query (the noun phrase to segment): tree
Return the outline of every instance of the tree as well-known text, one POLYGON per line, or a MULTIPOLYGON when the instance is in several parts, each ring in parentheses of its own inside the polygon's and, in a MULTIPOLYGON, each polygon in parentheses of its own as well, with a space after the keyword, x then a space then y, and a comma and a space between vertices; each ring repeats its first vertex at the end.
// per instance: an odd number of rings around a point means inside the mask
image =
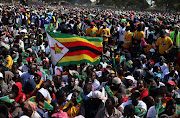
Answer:
POLYGON ((138 9, 136 8, 142 9, 140 10, 146 9, 150 6, 149 5, 146 0, 99 0, 98 4, 101 5, 113 6, 114 5, 118 7, 118 8, 122 8, 123 7, 127 8, 130 7, 128 8, 138 9))

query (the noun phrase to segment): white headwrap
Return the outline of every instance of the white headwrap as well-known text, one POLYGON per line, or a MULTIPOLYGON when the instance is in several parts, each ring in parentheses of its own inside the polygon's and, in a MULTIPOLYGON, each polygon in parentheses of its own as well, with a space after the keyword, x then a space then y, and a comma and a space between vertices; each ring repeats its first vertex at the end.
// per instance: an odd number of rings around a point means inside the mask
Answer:
POLYGON ((50 94, 47 89, 42 88, 37 92, 40 92, 43 96, 44 98, 51 101, 52 99, 50 95, 50 94))

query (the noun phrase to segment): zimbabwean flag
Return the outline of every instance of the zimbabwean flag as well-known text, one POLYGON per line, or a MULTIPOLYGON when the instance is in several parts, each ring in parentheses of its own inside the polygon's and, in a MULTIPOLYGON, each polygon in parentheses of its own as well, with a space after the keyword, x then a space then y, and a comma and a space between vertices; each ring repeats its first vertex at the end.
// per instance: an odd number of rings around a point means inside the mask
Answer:
POLYGON ((66 34, 60 33, 48 32, 47 37, 48 35, 49 44, 51 51, 51 56, 52 62, 54 65, 61 66, 67 66, 71 64, 74 64, 89 63, 93 65, 95 65, 99 64, 100 57, 103 49, 103 44, 102 46, 103 39, 100 37, 82 37, 66 34))

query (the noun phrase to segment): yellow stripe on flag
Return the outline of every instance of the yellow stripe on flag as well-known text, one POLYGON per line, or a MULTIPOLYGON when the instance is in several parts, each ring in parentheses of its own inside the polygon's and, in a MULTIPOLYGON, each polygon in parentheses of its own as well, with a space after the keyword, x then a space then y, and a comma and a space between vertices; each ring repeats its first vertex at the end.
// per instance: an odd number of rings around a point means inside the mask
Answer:
POLYGON ((83 38, 77 37, 73 37, 69 38, 54 38, 61 43, 62 41, 62 43, 65 42, 73 42, 80 41, 88 43, 96 46, 97 47, 102 47, 102 45, 103 47, 102 42, 90 41, 87 40, 83 38))
POLYGON ((61 59, 58 63, 62 63, 72 61, 79 61, 85 59, 90 60, 88 61, 94 62, 98 60, 99 58, 99 56, 95 58, 93 58, 85 54, 80 54, 82 55, 72 56, 66 56, 61 59))

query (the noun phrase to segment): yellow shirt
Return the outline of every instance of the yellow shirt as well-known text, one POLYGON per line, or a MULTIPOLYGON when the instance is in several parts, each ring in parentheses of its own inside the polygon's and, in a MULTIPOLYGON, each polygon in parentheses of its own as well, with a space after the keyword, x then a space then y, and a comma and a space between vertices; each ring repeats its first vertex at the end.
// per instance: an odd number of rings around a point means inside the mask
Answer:
MULTIPOLYGON (((78 115, 81 104, 79 102, 78 105, 79 103, 78 107, 72 106, 67 112, 68 116, 77 116, 78 115)), ((68 107, 71 102, 72 104, 72 101, 71 101, 67 103, 66 103, 64 107, 63 106, 63 110, 67 108, 68 107)))
POLYGON ((131 32, 127 32, 126 31, 125 36, 123 47, 127 49, 131 47, 132 41, 132 39, 131 32))
POLYGON ((102 38, 103 36, 103 41, 108 41, 108 38, 105 36, 110 35, 110 31, 107 27, 106 29, 102 28, 99 30, 99 34, 102 38))
POLYGON ((86 35, 92 37, 96 37, 98 32, 98 29, 95 27, 91 28, 91 27, 86 30, 86 35))
POLYGON ((150 52, 148 51, 154 47, 150 44, 146 44, 148 45, 144 48, 144 52, 146 53, 150 52))
POLYGON ((30 18, 30 14, 26 13, 26 15, 28 19, 28 24, 30 24, 31 23, 30 18))
POLYGON ((164 51, 168 50, 173 43, 170 37, 167 36, 164 38, 159 37, 156 42, 156 46, 160 47, 159 48, 159 52, 160 54, 164 54, 165 52, 164 51))
POLYGON ((4 59, 8 61, 8 64, 6 66, 7 68, 12 69, 13 61, 11 56, 9 55, 4 59))
POLYGON ((140 40, 146 37, 145 36, 145 35, 143 31, 135 31, 134 34, 134 38, 138 40, 140 40))

